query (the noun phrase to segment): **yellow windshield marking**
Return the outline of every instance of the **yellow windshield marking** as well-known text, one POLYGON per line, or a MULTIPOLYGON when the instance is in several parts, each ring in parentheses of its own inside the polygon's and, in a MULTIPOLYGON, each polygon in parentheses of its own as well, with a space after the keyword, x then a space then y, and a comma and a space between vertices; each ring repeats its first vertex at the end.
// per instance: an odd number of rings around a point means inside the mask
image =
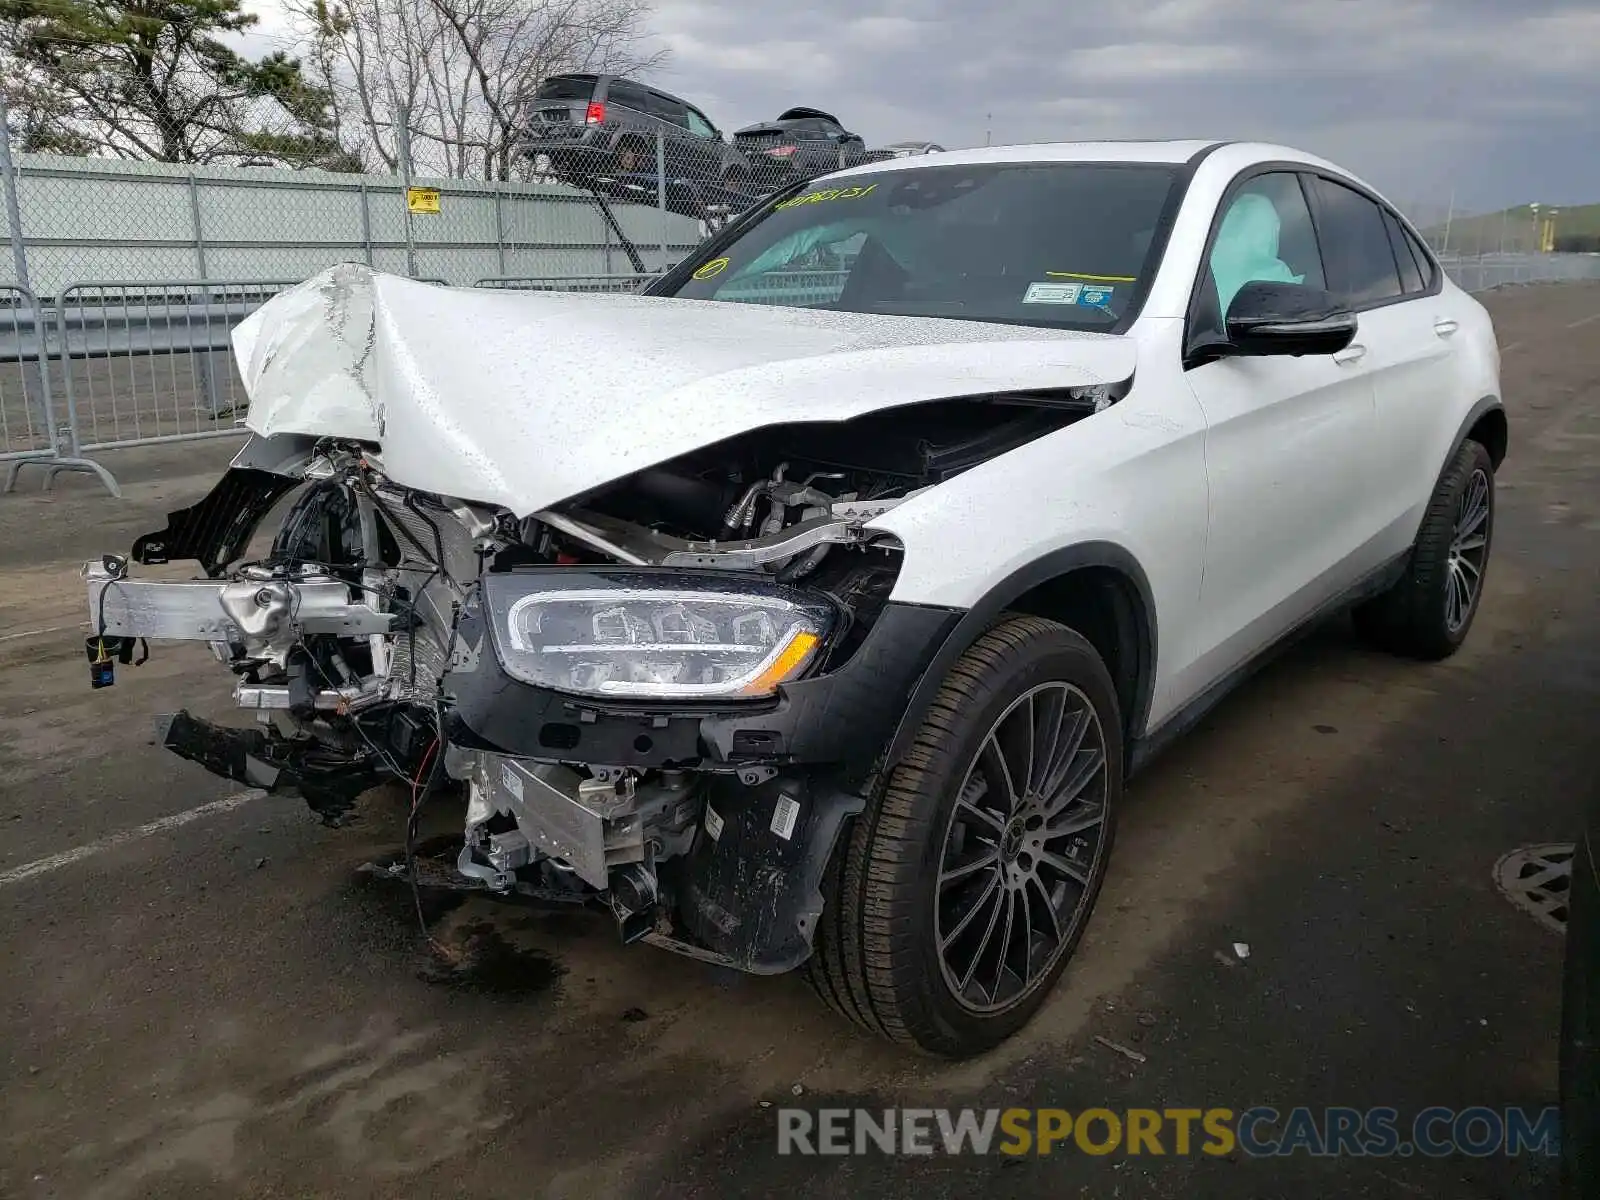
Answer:
POLYGON ((1137 281, 1137 277, 1087 274, 1070 272, 1046 271, 1046 276, 1109 283, 1131 283, 1137 281))

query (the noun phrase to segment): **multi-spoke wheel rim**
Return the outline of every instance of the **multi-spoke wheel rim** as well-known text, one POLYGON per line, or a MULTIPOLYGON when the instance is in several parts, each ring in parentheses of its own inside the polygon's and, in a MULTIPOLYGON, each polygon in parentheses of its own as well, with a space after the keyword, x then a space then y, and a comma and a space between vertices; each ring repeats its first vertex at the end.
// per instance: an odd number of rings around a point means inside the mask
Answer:
POLYGON ((1448 555, 1446 607, 1446 626, 1451 633, 1457 633, 1469 619, 1479 596, 1487 554, 1490 529, 1490 481, 1486 471, 1477 468, 1470 477, 1458 508, 1448 555))
POLYGON ((1049 975, 1086 920, 1090 889, 1104 855, 1108 780, 1104 733, 1094 708, 1082 691, 1062 681, 1037 686, 1014 701, 990 728, 968 766, 942 840, 934 906, 934 924, 941 970, 952 995, 968 1011, 990 1014, 1015 1006, 1049 975))

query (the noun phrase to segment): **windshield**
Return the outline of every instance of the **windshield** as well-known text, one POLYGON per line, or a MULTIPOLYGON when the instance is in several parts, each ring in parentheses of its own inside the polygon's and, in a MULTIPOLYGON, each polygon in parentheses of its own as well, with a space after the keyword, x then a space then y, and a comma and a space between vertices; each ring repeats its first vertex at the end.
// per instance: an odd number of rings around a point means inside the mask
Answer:
POLYGON ((944 166, 850 176, 833 186, 811 188, 779 202, 732 243, 687 264, 691 274, 665 293, 689 298, 869 313, 945 317, 1103 331, 1117 324, 1143 292, 1155 267, 1151 246, 1179 174, 1171 165, 1066 163, 944 166))

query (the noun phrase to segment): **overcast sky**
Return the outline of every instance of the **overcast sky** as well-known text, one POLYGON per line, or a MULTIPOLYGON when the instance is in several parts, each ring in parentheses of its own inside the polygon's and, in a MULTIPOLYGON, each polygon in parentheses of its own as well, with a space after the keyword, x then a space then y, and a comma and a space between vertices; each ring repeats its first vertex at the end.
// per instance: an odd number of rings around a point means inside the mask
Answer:
MULTIPOLYGON (((1070 4, 1057 0, 814 0, 808 5, 765 0, 658 0, 654 26, 672 61, 653 81, 693 101, 726 130, 802 103, 829 109, 874 144, 919 137, 953 147, 1008 142, 1111 137, 1222 137, 1283 141, 1329 157, 1366 178, 1402 205, 1445 206, 1453 189, 1458 206, 1479 210, 1537 201, 1548 205, 1600 201, 1600 0, 1113 0, 1070 4)), ((263 15, 263 33, 281 33, 274 0, 246 0, 263 15)))

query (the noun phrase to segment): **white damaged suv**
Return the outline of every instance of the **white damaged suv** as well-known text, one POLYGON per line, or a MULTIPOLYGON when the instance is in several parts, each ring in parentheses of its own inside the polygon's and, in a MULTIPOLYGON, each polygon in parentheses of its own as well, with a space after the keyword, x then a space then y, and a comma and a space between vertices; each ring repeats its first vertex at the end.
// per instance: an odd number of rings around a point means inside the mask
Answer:
POLYGON ((765 201, 640 295, 527 294, 451 289, 340 266, 267 303, 235 332, 252 437, 211 494, 121 555, 88 564, 90 614, 105 639, 184 638, 210 642, 260 723, 240 730, 180 712, 164 722, 165 745, 227 777, 297 796, 335 822, 376 782, 405 780, 421 802, 459 804, 464 838, 429 880, 527 902, 589 902, 613 914, 622 935, 758 974, 804 969, 827 1002, 871 1030, 937 1055, 968 1056, 1009 1037, 1042 1004, 1082 933, 1105 874, 1124 780, 1269 652, 1306 625, 1347 606, 1370 638, 1402 655, 1440 659, 1463 642, 1481 597, 1494 519, 1494 475, 1508 447, 1495 336, 1483 307, 1450 282, 1416 230, 1369 187, 1324 160, 1274 145, 1185 142, 1034 145, 881 162, 816 180, 765 201), (187 559, 204 568, 193 582, 141 581, 134 565, 187 559), (245 560, 263 521, 271 547, 245 560))

